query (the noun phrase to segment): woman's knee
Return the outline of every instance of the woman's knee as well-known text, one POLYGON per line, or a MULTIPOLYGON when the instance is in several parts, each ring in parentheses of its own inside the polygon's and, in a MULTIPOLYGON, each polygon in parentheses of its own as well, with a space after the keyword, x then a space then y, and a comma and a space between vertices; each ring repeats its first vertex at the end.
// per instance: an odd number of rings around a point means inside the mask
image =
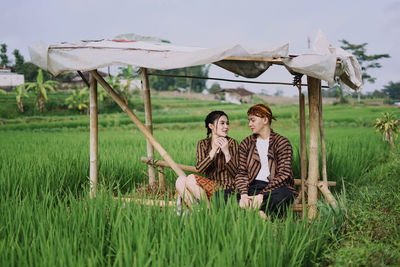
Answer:
POLYGON ((192 174, 190 175, 188 175, 186 179, 186 186, 190 188, 196 187, 197 185, 197 183, 194 175, 192 174))
POLYGON ((185 187, 185 177, 181 176, 177 178, 175 185, 178 190, 183 191, 185 187))

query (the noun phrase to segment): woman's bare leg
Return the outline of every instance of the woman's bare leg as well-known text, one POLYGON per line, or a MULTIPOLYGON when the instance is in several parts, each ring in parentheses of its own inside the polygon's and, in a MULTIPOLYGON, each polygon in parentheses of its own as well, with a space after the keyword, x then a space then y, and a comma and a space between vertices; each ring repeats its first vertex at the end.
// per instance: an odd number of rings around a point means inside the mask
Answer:
POLYGON ((197 184, 195 177, 192 173, 191 175, 187 176, 186 183, 186 187, 193 195, 196 199, 207 199, 206 193, 205 193, 204 189, 197 184))
POLYGON ((193 199, 192 194, 187 188, 187 183, 186 185, 187 178, 180 176, 176 181, 176 190, 177 190, 179 195, 180 195, 187 205, 192 206, 193 202, 193 199))

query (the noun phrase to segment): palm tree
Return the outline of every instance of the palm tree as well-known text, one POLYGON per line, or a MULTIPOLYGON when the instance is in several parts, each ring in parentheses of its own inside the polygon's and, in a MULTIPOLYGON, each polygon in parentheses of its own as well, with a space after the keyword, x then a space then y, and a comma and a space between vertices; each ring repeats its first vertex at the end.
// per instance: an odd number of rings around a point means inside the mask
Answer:
MULTIPOLYGON (((113 79, 110 75, 109 78, 107 80, 108 84, 117 92, 124 102, 126 104, 128 104, 129 100, 128 101, 129 96, 128 91, 129 85, 122 85, 118 76, 114 76, 114 78, 113 79)), ((129 82, 130 84, 130 81, 129 82)))
POLYGON ((68 108, 71 109, 78 109, 81 113, 86 110, 87 112, 89 102, 89 98, 88 87, 86 87, 80 90, 76 89, 72 90, 72 95, 65 99, 66 104, 68 104, 68 108))
POLYGON ((22 97, 27 97, 26 90, 25 92, 24 87, 22 83, 21 85, 16 86, 14 90, 16 93, 16 99, 17 105, 21 113, 25 112, 24 111, 23 103, 22 101, 22 97))
POLYGON ((384 113, 383 114, 383 118, 377 118, 374 127, 375 127, 377 132, 381 132, 384 140, 390 143, 393 150, 395 148, 394 143, 394 139, 397 139, 399 126, 400 125, 399 120, 396 119, 393 113, 386 112, 384 113))
POLYGON ((44 102, 48 102, 47 91, 55 92, 54 85, 58 84, 58 82, 56 81, 49 80, 44 82, 43 79, 43 73, 41 69, 38 69, 38 74, 36 78, 36 82, 28 82, 24 84, 26 86, 26 90, 28 91, 32 89, 35 92, 36 96, 36 104, 38 107, 40 112, 42 112, 44 107, 44 102))

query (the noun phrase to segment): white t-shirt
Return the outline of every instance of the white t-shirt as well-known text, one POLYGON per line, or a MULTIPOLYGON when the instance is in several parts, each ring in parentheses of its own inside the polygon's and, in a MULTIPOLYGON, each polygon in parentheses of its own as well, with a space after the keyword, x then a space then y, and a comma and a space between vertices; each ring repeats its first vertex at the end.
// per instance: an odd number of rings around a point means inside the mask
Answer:
POLYGON ((270 172, 268 164, 268 157, 269 143, 269 139, 268 137, 265 141, 259 138, 257 138, 256 145, 259 155, 261 164, 261 168, 255 179, 258 180, 262 181, 269 182, 268 178, 267 178, 270 174, 270 172))

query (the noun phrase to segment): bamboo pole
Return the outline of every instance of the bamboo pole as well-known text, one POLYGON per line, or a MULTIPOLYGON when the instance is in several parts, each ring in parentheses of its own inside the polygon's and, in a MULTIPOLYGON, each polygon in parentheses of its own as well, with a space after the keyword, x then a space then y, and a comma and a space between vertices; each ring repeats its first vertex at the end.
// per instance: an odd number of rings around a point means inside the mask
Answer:
POLYGON ((98 180, 98 119, 97 96, 97 82, 93 75, 90 75, 90 134, 90 175, 89 173, 90 181, 90 197, 96 197, 96 192, 98 180))
POLYGON ((318 190, 317 185, 319 178, 319 153, 318 148, 319 142, 318 138, 319 126, 319 108, 318 93, 320 80, 309 76, 307 76, 308 89, 309 109, 309 158, 308 179, 307 183, 308 191, 308 207, 309 205, 308 218, 311 219, 316 216, 317 210, 316 206, 318 195, 318 190))
MULTIPOLYGON (((151 134, 153 133, 152 120, 151 99, 150 92, 150 88, 148 79, 147 70, 146 68, 142 68, 142 81, 144 96, 145 118, 145 124, 147 128, 150 132, 151 134)), ((156 182, 155 176, 155 170, 154 166, 150 165, 148 165, 149 184, 152 185, 156 182)), ((154 159, 154 149, 152 145, 149 141, 150 140, 146 139, 147 151, 147 157, 151 159, 154 159)))
POLYGON ((162 166, 158 167, 158 174, 159 184, 159 188, 165 189, 163 188, 165 188, 164 167, 160 167, 162 166))
MULTIPOLYGON (((154 161, 146 157, 142 157, 141 160, 144 163, 162 167, 171 168, 168 162, 160 160, 154 161)), ((184 171, 185 171, 193 173, 198 173, 198 172, 194 166, 180 164, 176 164, 184 171)), ((301 179, 294 179, 294 183, 296 186, 300 186, 301 184, 301 179)), ((331 186, 336 186, 336 182, 334 181, 328 181, 328 185, 331 186)))
POLYGON ((106 91, 121 108, 135 124, 150 142, 153 146, 159 153, 164 160, 169 163, 171 167, 175 172, 178 176, 182 176, 186 177, 185 173, 182 170, 175 162, 165 150, 158 142, 151 133, 145 126, 123 101, 119 96, 101 76, 94 70, 90 71, 90 72, 106 91))
POLYGON ((322 100, 322 94, 321 85, 319 82, 319 91, 318 89, 319 95, 319 126, 320 132, 321 146, 322 166, 322 179, 326 186, 328 186, 327 170, 326 161, 326 146, 324 134, 323 123, 323 119, 322 100))
POLYGON ((322 193, 326 201, 334 208, 336 208, 337 207, 335 198, 334 198, 332 194, 326 185, 323 181, 319 181, 321 182, 318 182, 318 187, 319 189, 322 193))
MULTIPOLYGON (((301 88, 301 78, 298 85, 299 91, 299 106, 300 128, 300 149, 301 171, 301 194, 300 192, 301 200, 304 207, 306 205, 305 194, 305 181, 307 177, 307 162, 306 141, 306 136, 305 115, 305 98, 301 88)), ((303 216, 305 215, 305 211, 303 208, 303 216)))

